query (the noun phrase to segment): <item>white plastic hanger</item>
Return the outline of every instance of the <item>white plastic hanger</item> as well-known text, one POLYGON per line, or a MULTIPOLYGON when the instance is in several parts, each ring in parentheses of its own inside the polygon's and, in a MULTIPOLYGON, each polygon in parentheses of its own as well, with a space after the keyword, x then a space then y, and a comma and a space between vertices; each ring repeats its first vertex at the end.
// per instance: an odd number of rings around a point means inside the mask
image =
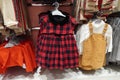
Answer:
POLYGON ((55 5, 55 10, 52 11, 52 15, 58 15, 64 17, 66 17, 62 12, 58 10, 59 6, 59 4, 60 3, 56 2, 52 4, 55 5))
POLYGON ((93 15, 92 22, 95 22, 97 24, 101 23, 102 19, 99 18, 100 15, 101 17, 102 11, 98 11, 99 12, 95 12, 93 15))

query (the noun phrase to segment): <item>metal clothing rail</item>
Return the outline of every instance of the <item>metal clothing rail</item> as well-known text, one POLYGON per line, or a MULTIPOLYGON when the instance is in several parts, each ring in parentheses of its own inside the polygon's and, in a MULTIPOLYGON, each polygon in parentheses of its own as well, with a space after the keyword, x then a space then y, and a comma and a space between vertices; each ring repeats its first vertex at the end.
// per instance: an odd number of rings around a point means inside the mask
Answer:
POLYGON ((32 27, 31 30, 40 30, 40 27, 36 26, 37 27, 32 27))
MULTIPOLYGON (((53 4, 47 4, 35 3, 28 3, 27 6, 51 6, 53 4)), ((67 2, 65 3, 61 3, 58 5, 63 6, 72 6, 74 4, 71 2, 67 2)))

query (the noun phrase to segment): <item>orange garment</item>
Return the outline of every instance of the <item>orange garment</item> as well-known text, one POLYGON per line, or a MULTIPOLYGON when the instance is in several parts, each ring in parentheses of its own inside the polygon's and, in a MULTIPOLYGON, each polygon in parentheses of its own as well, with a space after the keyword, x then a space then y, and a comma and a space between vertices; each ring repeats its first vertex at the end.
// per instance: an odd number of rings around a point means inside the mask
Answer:
POLYGON ((105 59, 106 50, 107 42, 104 36, 105 33, 107 29, 108 25, 109 24, 105 24, 104 29, 102 34, 94 33, 93 32, 93 28, 92 23, 89 23, 90 37, 83 42, 83 52, 81 57, 80 55, 79 62, 79 67, 80 67, 85 70, 95 70, 100 68, 104 65, 105 59))
POLYGON ((21 66, 22 67, 24 63, 26 66, 26 71, 28 72, 32 72, 37 66, 36 67, 35 57, 35 53, 31 45, 31 42, 30 41, 26 41, 16 46, 9 48, 4 48, 4 45, 0 46, 0 73, 4 73, 8 67, 19 66, 21 66))

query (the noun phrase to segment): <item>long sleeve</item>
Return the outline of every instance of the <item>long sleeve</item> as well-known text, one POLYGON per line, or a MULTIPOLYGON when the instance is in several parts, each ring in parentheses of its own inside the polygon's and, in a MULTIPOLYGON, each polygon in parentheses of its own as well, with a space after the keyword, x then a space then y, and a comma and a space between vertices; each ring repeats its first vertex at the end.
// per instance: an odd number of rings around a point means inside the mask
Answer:
POLYGON ((105 51, 110 52, 112 52, 112 27, 109 25, 105 35, 107 40, 107 49, 106 47, 107 50, 105 51))
POLYGON ((75 37, 78 49, 79 55, 80 53, 80 49, 79 45, 80 41, 80 27, 77 32, 75 37))
POLYGON ((8 26, 7 27, 11 26, 19 24, 18 23, 18 21, 16 21, 15 13, 13 4, 12 0, 0 0, 0 9, 2 13, 3 17, 4 25, 8 26))
POLYGON ((90 35, 88 24, 83 24, 85 25, 82 25, 78 31, 77 30, 76 37, 77 45, 79 53, 79 55, 82 55, 83 47, 83 41, 89 37, 90 35))

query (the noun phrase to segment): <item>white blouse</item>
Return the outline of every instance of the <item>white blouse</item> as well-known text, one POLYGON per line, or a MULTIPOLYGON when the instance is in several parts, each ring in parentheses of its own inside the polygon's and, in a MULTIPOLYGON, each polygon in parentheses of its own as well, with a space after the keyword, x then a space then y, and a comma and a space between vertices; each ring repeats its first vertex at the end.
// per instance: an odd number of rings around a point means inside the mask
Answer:
MULTIPOLYGON (((79 28, 76 34, 76 39, 77 45, 79 52, 80 56, 82 53, 82 51, 83 45, 82 45, 84 40, 88 39, 90 35, 89 26, 89 24, 83 24, 80 28, 80 30, 79 28)), ((109 52, 113 51, 112 50, 112 28, 109 24, 107 30, 105 34, 105 38, 107 39, 107 48, 106 53, 109 52)), ((98 22, 96 21, 98 20, 92 22, 93 28, 93 32, 96 33, 102 33, 105 25, 105 22, 102 20, 98 22)))

